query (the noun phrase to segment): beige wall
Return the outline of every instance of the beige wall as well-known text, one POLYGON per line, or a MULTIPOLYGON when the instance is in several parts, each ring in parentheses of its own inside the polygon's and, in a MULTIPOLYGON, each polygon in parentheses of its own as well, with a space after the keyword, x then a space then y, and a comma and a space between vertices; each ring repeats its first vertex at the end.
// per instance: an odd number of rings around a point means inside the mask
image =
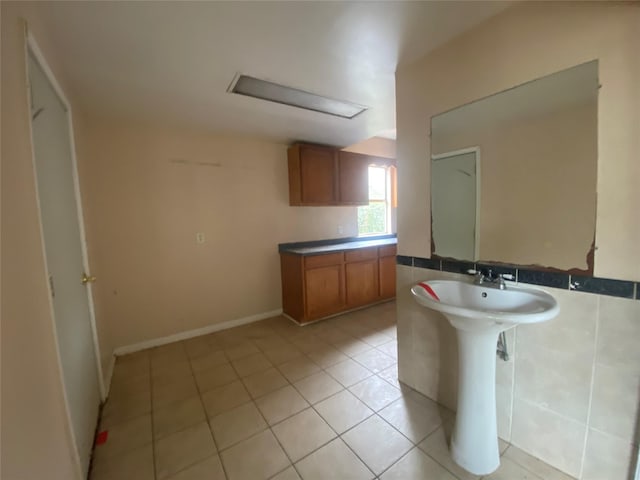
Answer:
POLYGON ((524 265, 543 265, 567 270, 573 268, 587 269, 587 255, 594 240, 596 207, 597 105, 593 103, 535 117, 522 118, 499 125, 478 125, 475 129, 443 134, 432 131, 432 154, 439 154, 474 146, 480 147, 481 163, 480 258, 484 261, 496 261, 524 265))
POLYGON ((281 293, 278 243, 357 235, 356 207, 289 207, 288 200, 287 146, 251 138, 220 136, 164 129, 127 123, 94 120, 89 124, 87 153, 80 165, 89 247, 96 277, 95 292, 99 328, 111 342, 104 351, 218 323, 281 309, 281 293), (204 232, 205 244, 196 244, 196 232, 204 232), (338 234, 338 225, 343 227, 343 233, 338 234))
POLYGON ((396 158, 396 140, 380 137, 372 137, 363 141, 344 148, 343 150, 356 153, 394 159, 396 158))
POLYGON ((1 186, 2 224, 1 252, 2 300, 1 372, 2 410, 0 477, 7 480, 46 479, 68 480, 81 477, 71 441, 64 403, 60 369, 58 364, 41 241, 31 149, 26 84, 24 24, 20 19, 25 18, 64 90, 68 91, 63 77, 57 67, 55 51, 51 50, 47 35, 37 11, 27 5, 1 2, 2 25, 1 42, 2 74, 1 78, 2 170, 1 186))
MULTIPOLYGON (((472 30, 397 74, 397 138, 399 187, 398 232, 400 254, 429 258, 429 139, 426 134, 432 115, 586 61, 598 59, 601 88, 598 101, 598 159, 595 275, 640 281, 640 223, 638 219, 640 164, 637 160, 640 138, 640 92, 637 87, 640 76, 640 58, 635 50, 640 42, 640 9, 637 4, 591 3, 538 3, 517 5, 472 30)), ((561 314, 548 325, 520 327, 509 333, 508 343, 513 359, 505 364, 498 362, 497 391, 500 435, 519 447, 570 474, 586 479, 626 480, 638 447, 634 437, 640 400, 640 359, 637 346, 640 305, 638 301, 550 289, 561 304, 561 314)), ((430 313, 413 302, 408 288, 418 281, 433 278, 461 278, 451 274, 398 265, 398 330, 400 379, 442 403, 455 408, 457 367, 455 332, 444 318, 430 313)))
POLYGON ((400 254, 426 257, 430 256, 429 191, 428 153, 430 149, 427 133, 431 116, 455 107, 563 69, 595 59, 599 60, 598 132, 598 163, 595 274, 600 277, 640 280, 640 224, 637 220, 640 191, 637 187, 640 170, 637 154, 640 149, 640 92, 637 88, 640 78, 640 58, 635 50, 640 36, 640 8, 635 4, 569 2, 565 3, 529 3, 513 7, 449 43, 413 65, 398 71, 396 81, 399 182, 398 238, 400 254))

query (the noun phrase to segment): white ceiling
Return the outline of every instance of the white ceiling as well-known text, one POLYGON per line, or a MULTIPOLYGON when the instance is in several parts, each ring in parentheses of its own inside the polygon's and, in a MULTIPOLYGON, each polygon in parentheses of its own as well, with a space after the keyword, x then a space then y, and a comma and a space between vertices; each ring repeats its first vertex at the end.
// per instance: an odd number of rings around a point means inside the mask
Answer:
POLYGON ((322 1, 296 2, 49 2, 44 6, 57 50, 63 53, 62 66, 82 109, 92 114, 221 132, 257 135, 283 141, 301 140, 345 146, 395 128, 395 72, 398 65, 412 62, 464 31, 506 8, 507 2, 326 2, 322 1), (243 73, 330 97, 368 106, 369 110, 352 120, 348 120, 232 94, 226 92, 236 73, 243 73))

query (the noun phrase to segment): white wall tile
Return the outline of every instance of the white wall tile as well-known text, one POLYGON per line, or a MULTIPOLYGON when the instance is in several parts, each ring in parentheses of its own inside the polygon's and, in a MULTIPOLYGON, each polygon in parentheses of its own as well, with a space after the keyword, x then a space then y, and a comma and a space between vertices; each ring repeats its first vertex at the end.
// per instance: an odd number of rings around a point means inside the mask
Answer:
POLYGON ((632 374, 618 368, 604 365, 596 364, 593 392, 592 406, 590 420, 590 427, 616 436, 625 441, 637 444, 639 439, 634 437, 640 429, 638 425, 640 413, 640 374, 632 374))
POLYGON ((517 356, 515 372, 515 395, 560 414, 586 424, 588 412, 592 373, 595 353, 595 340, 598 308, 598 297, 595 295, 556 289, 547 289, 557 300, 560 306, 560 314, 549 322, 519 326, 517 334, 517 356))
POLYGON ((514 374, 516 354, 516 343, 517 329, 513 328, 505 332, 507 348, 509 355, 508 361, 505 361, 496 356, 496 397, 497 423, 498 435, 506 441, 510 441, 511 431, 514 374))
MULTIPOLYGON (((595 452, 599 448, 603 452, 615 445, 631 445, 636 428, 636 421, 640 399, 640 302, 636 301, 549 288, 544 288, 557 298, 561 309, 560 315, 552 321, 534 325, 522 326, 507 332, 510 362, 496 361, 496 393, 499 435, 531 454, 573 476, 579 476, 584 457, 584 479, 614 480, 613 475, 631 462, 628 454, 621 461, 612 453, 606 454, 595 452), (587 452, 583 452, 589 403, 592 395, 590 420, 592 429, 587 452)), ((469 280, 468 276, 425 269, 398 266, 398 282, 404 286, 404 291, 399 293, 398 316, 403 318, 398 325, 400 378, 415 389, 452 409, 456 409, 457 383, 457 341, 454 330, 443 317, 419 306, 412 298, 408 289, 419 281, 436 279, 469 280)))
POLYGON ((506 441, 511 441, 512 404, 512 390, 509 388, 505 388, 498 385, 496 387, 496 399, 497 421, 497 426, 498 436, 506 441))
POLYGON ((559 315, 550 321, 529 325, 522 325, 518 327, 518 342, 527 345, 537 345, 565 352, 569 347, 573 353, 581 355, 585 354, 592 355, 595 336, 598 311, 598 295, 548 288, 547 291, 555 297, 558 302, 560 309, 559 315))
POLYGON ((589 429, 582 480, 626 480, 633 478, 631 472, 632 465, 638 449, 627 442, 615 437, 589 429))
POLYGON ((415 383, 413 376, 415 361, 413 359, 413 341, 412 322, 411 318, 414 307, 413 305, 414 301, 411 297, 410 288, 412 284, 412 266, 396 265, 396 289, 397 323, 398 359, 398 373, 400 381, 412 385, 415 383))
POLYGON ((631 374, 640 374, 640 350, 639 346, 640 332, 640 301, 613 297, 602 296, 600 301, 599 332, 597 355, 597 362, 618 368, 631 374))
POLYGON ((401 298, 411 298, 410 288, 414 285, 413 278, 413 267, 409 266, 401 265, 396 265, 396 299, 401 298))
POLYGON ((513 328, 506 331, 505 334, 507 349, 509 356, 509 360, 505 361, 496 356, 496 383, 505 387, 512 385, 514 373, 514 367, 516 355, 516 335, 517 329, 513 328))
POLYGON ((519 344, 516 363, 515 382, 515 395, 532 403, 540 405, 555 412, 585 424, 587 420, 593 363, 593 355, 575 355, 569 343, 564 352, 543 347, 519 344))
POLYGON ((457 341, 455 328, 451 325, 445 317, 438 312, 432 312, 421 306, 421 310, 414 311, 412 318, 412 332, 414 340, 413 346, 414 350, 429 355, 441 355, 447 359, 452 361, 456 361, 457 355, 457 341))
POLYGON ((512 433, 511 442, 518 447, 552 465, 571 476, 578 477, 580 472, 584 442, 586 431, 586 426, 575 421, 562 416, 516 397, 514 401, 512 433))
POLYGON ((441 271, 423 268, 417 267, 413 267, 413 275, 414 283, 418 283, 423 281, 427 281, 442 278, 442 273, 441 271))

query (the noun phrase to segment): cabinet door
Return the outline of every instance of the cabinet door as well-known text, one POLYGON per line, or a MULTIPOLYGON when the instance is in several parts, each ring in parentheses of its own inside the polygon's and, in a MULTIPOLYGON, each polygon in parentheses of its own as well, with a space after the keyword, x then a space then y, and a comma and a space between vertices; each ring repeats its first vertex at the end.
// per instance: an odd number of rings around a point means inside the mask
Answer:
POLYGON ((336 163, 335 150, 329 148, 302 146, 300 151, 301 199, 303 204, 335 204, 336 200, 336 163))
POLYGON ((311 319, 320 317, 341 311, 344 307, 344 270, 343 265, 334 265, 318 268, 305 270, 306 308, 307 318, 311 319))
POLYGON ((379 258, 379 271, 380 293, 380 297, 385 298, 393 298, 396 294, 396 256, 388 256, 379 258))
POLYGON ((339 187, 339 203, 344 204, 354 204, 365 205, 369 203, 368 182, 368 167, 371 162, 370 156, 349 152, 339 151, 338 173, 339 187))
POLYGON ((346 298, 348 307, 354 307, 374 302, 378 299, 378 258, 372 260, 354 263, 347 263, 345 267, 346 285, 346 298))

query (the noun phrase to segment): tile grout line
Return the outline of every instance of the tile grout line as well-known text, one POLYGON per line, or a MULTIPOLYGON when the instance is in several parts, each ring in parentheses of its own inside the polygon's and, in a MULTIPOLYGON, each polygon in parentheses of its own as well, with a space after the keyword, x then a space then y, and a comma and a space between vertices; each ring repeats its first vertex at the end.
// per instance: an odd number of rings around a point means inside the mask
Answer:
MULTIPOLYGON (((256 433, 245 439, 239 441, 234 444, 227 447, 224 450, 231 448, 264 432, 269 430, 276 441, 287 458, 290 464, 282 470, 276 473, 269 478, 272 478, 285 471, 290 467, 294 468, 294 469, 299 476, 300 473, 289 455, 277 436, 273 430, 273 426, 280 424, 305 410, 313 408, 310 402, 308 407, 285 418, 273 425, 270 425, 266 418, 260 409, 256 401, 256 398, 261 398, 270 394, 282 388, 287 388, 285 387, 290 386, 296 390, 301 396, 301 394, 293 384, 280 370, 277 365, 272 363, 271 368, 273 368, 280 373, 287 382, 287 385, 272 391, 265 393, 265 394, 255 398, 249 393, 251 400, 257 410, 263 419, 268 428, 256 433)), ((310 455, 331 441, 338 437, 334 437, 329 441, 315 449, 307 455, 298 460, 298 462, 310 455)), ((312 360, 306 353, 301 351, 303 355, 307 358, 313 363, 320 367, 321 371, 323 369, 312 360)), ((246 386, 244 383, 243 378, 246 378, 239 375, 238 376, 246 390, 246 386)), ((264 355, 264 350, 258 346, 254 344, 259 351, 264 355)), ((279 338, 286 341, 282 336, 274 332, 279 338)), ((232 364, 232 366, 238 375, 238 372, 232 364)), ((319 372, 315 372, 308 376, 310 376, 319 372)), ((301 380, 308 377, 304 377, 296 381, 301 380)), ((254 373, 260 373, 259 371, 254 373)), ((291 344, 295 346, 292 342, 291 344)), ((271 362, 268 358, 267 359, 271 362)))
MULTIPOLYGON (((324 418, 316 409, 313 403, 309 402, 293 383, 288 378, 283 375, 288 384, 287 386, 291 386, 300 395, 308 402, 309 406, 299 412, 297 412, 292 415, 281 420, 273 425, 270 425, 262 413, 254 399, 252 401, 256 403, 256 407, 263 418, 269 429, 288 459, 291 467, 293 467, 297 474, 302 478, 300 471, 296 467, 296 463, 297 463, 308 457, 316 452, 333 441, 339 439, 352 451, 348 444, 347 444, 335 430, 324 418), (331 429, 336 436, 332 438, 326 442, 320 445, 316 448, 299 459, 294 463, 277 436, 273 430, 273 427, 283 423, 287 420, 304 411, 312 409, 325 424, 327 426, 331 429)), ((323 372, 333 378, 330 373, 326 371, 326 368, 318 364, 312 358, 308 356, 308 353, 313 353, 313 349, 311 352, 302 352, 304 356, 308 358, 310 362, 314 363, 314 364, 320 368, 320 372, 315 372, 309 375, 296 380, 296 382, 302 380, 311 376, 318 373, 323 372)), ((340 384, 342 388, 340 391, 333 394, 326 398, 321 399, 318 403, 334 396, 338 394, 347 389, 347 388, 335 379, 334 380, 340 384)), ((365 462, 354 452, 353 452, 360 461, 373 473, 375 478, 378 478, 375 474, 365 462)), ((276 473, 274 476, 286 470, 289 466, 288 466, 280 472, 276 473)), ((274 369, 275 367, 277 371, 281 371, 277 367, 277 365, 273 365, 274 369)), ((325 343, 329 343, 324 341, 321 337, 317 337, 325 343)), ((270 393, 274 393, 271 391, 262 396, 268 395, 270 393)), ((336 364, 333 364, 326 367, 329 368, 336 364)), ((277 389, 273 391, 275 391, 279 389, 277 389)), ((365 368, 367 367, 362 366, 365 368)), ((340 363, 342 362, 337 362, 340 363)), ((281 387, 284 388, 286 387, 281 387)), ((369 418, 371 417, 366 417, 369 418)), ((363 420, 364 421, 367 419, 363 420)))
MULTIPOLYGON (((405 455, 409 453, 413 448, 417 448, 417 443, 415 443, 398 430, 379 414, 379 410, 380 411, 386 408, 397 400, 397 399, 384 406, 378 410, 373 409, 354 394, 349 389, 349 388, 340 383, 337 379, 334 378, 343 387, 340 391, 333 394, 326 398, 319 400, 316 404, 326 400, 343 392, 343 391, 347 391, 356 397, 362 403, 374 413, 357 423, 353 425, 339 435, 329 424, 329 427, 336 433, 338 438, 344 442, 345 444, 354 454, 373 474, 375 478, 379 478, 383 473, 397 463, 400 459, 393 463, 379 474, 379 475, 375 473, 371 468, 351 447, 344 439, 343 436, 374 416, 378 416, 379 418, 402 436, 411 443, 412 447, 405 455)), ((369 379, 374 376, 384 381, 386 381, 378 376, 376 372, 373 371, 368 367, 362 364, 356 360, 352 357, 349 358, 354 361, 369 371, 371 375, 360 381, 350 386, 352 387, 357 384, 369 379)), ((343 362, 338 362, 337 364, 333 364, 326 368, 321 367, 326 374, 333 378, 329 372, 326 371, 326 369, 343 362)), ((322 415, 315 409, 315 405, 311 403, 311 408, 328 424, 322 415)), ((313 453, 323 447, 319 447, 319 448, 308 454, 307 457, 313 453)), ((386 356, 389 356, 383 353, 385 352, 379 352, 386 356)), ((437 430, 437 426, 433 431, 437 430)), ((372 349, 376 349, 373 346, 372 349)), ((394 388, 398 388, 392 385, 394 388)), ((395 363, 397 364, 397 360, 395 363)), ((332 441, 336 439, 334 438, 332 441)), ((421 441, 425 439, 419 440, 421 441)), ((390 368, 391 366, 387 367, 390 368)))
MULTIPOLYGON (((196 389, 198 392, 198 396, 201 402, 206 417, 205 421, 208 425, 211 432, 212 438, 217 452, 210 456, 217 455, 219 451, 212 431, 208 420, 209 420, 208 416, 206 412, 206 408, 204 408, 204 404, 202 400, 202 393, 207 393, 217 388, 221 388, 237 381, 241 379, 239 377, 230 382, 220 386, 204 392, 201 392, 198 385, 197 380, 195 380, 196 389)), ((194 427, 195 425, 191 424, 179 429, 165 435, 166 436, 159 439, 165 438, 176 433, 179 433, 194 427)), ((175 401, 161 408, 166 408, 176 404, 190 399, 191 397, 184 399, 175 401)), ((174 473, 178 473, 200 462, 196 462, 174 473)), ((220 365, 228 364, 233 368, 230 362, 226 362, 220 365)), ((194 373, 192 366, 190 364, 190 370, 194 373)), ((225 450, 231 447, 231 446, 222 449, 225 450)), ((191 361, 191 357, 188 360, 189 364, 191 361)), ((246 405, 248 402, 238 406, 246 405)), ((207 354, 203 354, 202 357, 207 354)), ((211 369, 216 368, 215 366, 211 369)), ((152 348, 157 348, 156 346, 152 348)), ((237 443, 232 445, 236 445, 237 443)), ((173 342, 176 343, 178 342, 173 342)), ((209 458, 211 457, 206 457, 209 458)))
MULTIPOLYGON (((119 426, 123 423, 125 423, 134 420, 151 413, 150 409, 149 412, 140 413, 130 417, 126 417, 114 423, 109 427, 106 429, 108 430, 117 426, 119 426)), ((150 388, 149 393, 150 397, 152 393, 151 390, 151 375, 149 378, 149 382, 150 388)), ((151 405, 151 397, 149 400, 149 405, 151 405)), ((105 406, 106 406, 108 402, 105 402, 105 406)), ((105 417, 101 416, 101 420, 105 417)), ((140 374, 137 375, 140 376, 140 374)), ((104 415, 104 413, 101 414, 104 415)))
MULTIPOLYGON (((435 457, 418 446, 417 447, 418 449, 430 458, 445 470, 458 480, 461 479, 445 465, 435 457)), ((444 421, 443 424, 435 430, 422 441, 424 441, 436 432, 439 428, 443 428, 443 433, 445 433, 445 444, 448 450, 448 446, 446 442, 446 434, 444 431, 444 421)), ((477 479, 480 480, 482 479, 477 479)))
MULTIPOLYGON (((329 424, 315 407, 315 404, 309 402, 309 408, 313 410, 337 436, 321 445, 304 456, 299 459, 296 463, 297 463, 308 457, 312 455, 316 452, 336 439, 340 439, 346 446, 355 456, 374 476, 374 478, 378 478, 378 476, 371 468, 349 445, 342 437, 346 433, 351 430, 355 428, 359 425, 378 413, 374 410, 372 408, 373 414, 362 420, 340 434, 329 424)), ((348 391, 353 395, 349 390, 329 373, 326 369, 343 362, 340 362, 330 365, 326 368, 319 365, 312 359, 309 357, 310 361, 316 364, 321 369, 320 371, 326 374, 340 385, 342 388, 341 390, 325 398, 320 399, 316 404, 326 400, 343 392, 344 391, 348 391)), ((376 374, 365 366, 361 364, 351 356, 343 352, 341 352, 351 359, 369 371, 372 375, 368 376, 367 379, 376 374)), ((308 401, 304 396, 293 383, 289 384, 304 398, 308 401)), ((299 471, 292 462, 293 467, 301 478, 303 478, 299 471)), ((297 414, 297 413, 285 419, 281 420, 278 424, 283 422, 297 414)), ((359 399, 367 408, 371 408, 359 399)), ((372 349, 366 350, 368 351, 372 349)), ((314 374, 308 375, 310 376, 314 374)), ((303 379, 299 379, 298 381, 303 379)))
POLYGON ((583 444, 578 478, 582 478, 584 471, 588 441, 590 433, 590 425, 595 384, 595 376, 598 357, 598 347, 601 319, 601 300, 600 296, 597 296, 596 305, 597 312, 593 344, 593 362, 591 368, 591 374, 588 405, 584 439, 583 444))
MULTIPOLYGON (((387 356, 393 359, 395 364, 397 364, 397 360, 384 352, 380 351, 373 345, 367 343, 368 349, 364 352, 359 352, 352 355, 342 351, 335 345, 329 342, 325 342, 321 339, 325 343, 326 343, 334 348, 339 351, 347 357, 347 360, 340 361, 327 366, 326 368, 319 365, 311 358, 304 352, 301 353, 310 361, 318 366, 320 370, 311 374, 296 380, 299 381, 303 379, 313 375, 317 373, 323 372, 333 378, 329 372, 327 372, 327 369, 332 367, 337 364, 345 362, 349 360, 355 361, 356 363, 360 365, 364 368, 371 374, 366 378, 369 378, 374 375, 387 383, 389 383, 387 380, 381 377, 378 377, 377 373, 373 371, 353 358, 353 356, 360 355, 361 354, 375 349, 379 353, 382 355, 387 356)), ((193 359, 188 353, 185 348, 184 340, 180 343, 185 354, 188 362, 189 362, 191 377, 194 381, 198 394, 200 402, 205 412, 205 416, 207 417, 207 421, 210 432, 212 436, 212 439, 216 448, 217 455, 221 452, 218 450, 217 445, 215 441, 215 437, 212 432, 210 423, 208 421, 208 416, 206 412, 202 398, 203 393, 200 388, 195 377, 195 372, 193 369, 192 361, 193 359)), ((155 467, 155 441, 153 427, 153 411, 154 413, 153 404, 153 382, 152 384, 153 374, 152 363, 151 361, 152 355, 150 355, 149 362, 150 384, 151 389, 150 393, 151 397, 150 401, 151 405, 152 429, 152 442, 154 458, 154 466, 153 464, 154 472, 154 477, 156 476, 155 467)), ((344 442, 340 435, 333 429, 319 413, 315 408, 313 404, 306 408, 312 408, 332 431, 337 435, 327 442, 315 449, 304 457, 297 461, 299 461, 307 456, 312 454, 327 444, 336 439, 339 438, 344 442)), ((273 329, 270 329, 273 334, 279 339, 284 341, 299 350, 296 345, 291 342, 286 338, 273 329)), ((237 371, 235 367, 228 357, 227 357, 225 353, 225 357, 230 361, 228 363, 231 367, 235 371, 238 378, 244 386, 243 377, 237 374, 237 371)), ((272 426, 269 425, 261 411, 260 411, 258 407, 258 410, 263 419, 264 419, 268 429, 273 433, 272 426)), ((341 390, 333 394, 336 395, 344 391, 349 391, 348 388, 338 382, 342 386, 341 390)), ((292 386, 298 392, 297 388, 293 384, 288 378, 284 377, 287 382, 287 386, 292 386)), ((363 342, 362 337, 356 337, 347 332, 352 339, 363 342)), ((271 366, 270 368, 274 368, 281 373, 282 373, 278 367, 278 365, 274 364, 270 360, 271 366)), ((289 460, 297 473, 297 470, 286 452, 283 447, 283 450, 289 459, 289 460)), ((367 464, 354 452, 353 452, 362 462, 367 468, 369 468, 367 464)), ((380 328, 370 330, 373 333, 380 333, 380 328)), ((352 427, 350 428, 355 428, 356 426, 370 418, 371 416, 368 417, 352 427)), ((250 401, 257 407, 257 405, 253 396, 250 401)), ((179 470, 182 471, 190 467, 199 462, 195 462, 195 463, 185 467, 186 468, 179 470)), ((265 350, 259 347, 257 348, 263 355, 265 350)), ((388 343, 392 341, 397 341, 397 339, 390 338, 388 343)), ((340 330, 345 331, 334 325, 331 326, 340 330)), ((274 433, 274 436, 278 442, 280 446, 282 446, 277 438, 274 433)), ((178 431, 184 430, 193 426, 189 426, 182 429, 178 431)), ((269 392, 262 396, 268 395, 273 392, 269 392)), ((154 350, 153 348, 149 349, 150 353, 154 350)), ((375 412, 371 415, 377 415, 377 412, 373 411, 375 412)), ((180 400, 172 403, 177 403, 183 400, 180 400)), ((233 447, 230 446, 222 450, 233 447)), ((334 395, 330 395, 327 399, 333 396, 334 395)), ((286 418, 290 418, 294 415, 292 415, 286 418)), ((178 472, 174 472, 173 474, 180 473, 178 472)), ((287 419, 283 419, 280 423, 287 419)), ((252 342, 256 347, 255 342, 252 342)), ((393 385, 390 385, 396 388, 398 388, 393 385)), ((348 430, 342 433, 345 434, 348 430)), ((224 465, 221 463, 224 470, 224 465)), ((225 475, 227 475, 226 470, 225 471, 225 475)), ((320 401, 326 400, 325 398, 320 401)), ((390 365, 389 368, 394 365, 390 365)), ((284 386, 280 388, 286 388, 284 386)), ((395 429, 391 424, 391 427, 395 429)), ((274 474, 278 476, 278 473, 274 474)), ((413 442, 409 441, 414 445, 413 442)), ((171 433, 176 433, 175 431, 171 433)), ((399 432, 401 435, 403 433, 399 432)), ((349 447, 350 451, 352 449, 349 447)), ((295 415, 300 412, 297 412, 295 415)), ((243 441, 248 439, 244 439, 243 441)), ((224 349, 221 350, 224 351, 224 349)))
MULTIPOLYGON (((199 400, 202 407, 205 418, 213 443, 215 450, 214 455, 217 455, 222 469, 226 479, 229 479, 229 476, 224 465, 211 425, 210 421, 202 396, 202 392, 198 383, 192 363, 192 359, 189 355, 186 349, 186 346, 184 346, 193 380, 195 384, 199 400)), ((228 360, 233 370, 233 366, 223 348, 221 351, 224 357, 228 360)), ((200 462, 197 462, 179 471, 182 471, 200 462)), ((208 352, 200 356, 208 355, 208 352)), ((212 347, 207 341, 208 346, 212 347)), ((216 368, 215 366, 211 368, 216 368)))
MULTIPOLYGON (((325 342, 322 337, 318 336, 323 342, 328 344, 340 351, 346 355, 347 359, 340 362, 333 363, 333 364, 326 367, 319 366, 320 370, 309 375, 295 381, 299 381, 310 376, 320 372, 321 371, 325 373, 335 380, 337 381, 327 370, 338 364, 343 363, 349 360, 355 361, 356 363, 360 365, 368 371, 371 375, 366 378, 361 380, 363 381, 375 375, 378 378, 382 380, 386 383, 396 388, 398 388, 389 381, 378 374, 387 369, 384 369, 379 372, 373 372, 367 367, 361 364, 350 355, 336 347, 336 345, 329 342, 325 342)), ((366 467, 370 470, 369 466, 352 450, 342 437, 345 434, 349 431, 355 428, 362 423, 368 419, 370 419, 372 415, 377 415, 379 417, 388 424, 396 431, 398 430, 392 425, 383 417, 378 413, 386 408, 387 408, 388 404, 377 411, 373 410, 373 414, 368 417, 344 432, 342 435, 338 435, 322 445, 318 447, 304 457, 301 458, 298 462, 310 455, 311 455, 328 444, 329 443, 338 438, 340 438, 354 454, 366 467)), ((437 464, 441 464, 435 458, 431 457, 431 455, 418 447, 419 442, 420 443, 431 436, 439 428, 443 426, 444 422, 443 422, 426 436, 426 437, 415 443, 406 437, 411 444, 412 445, 411 449, 393 463, 378 475, 374 474, 375 478, 379 478, 379 476, 385 474, 383 473, 394 466, 397 463, 403 459, 408 453, 416 447, 423 453, 434 460, 437 464)), ((342 387, 340 391, 333 394, 326 398, 316 402, 316 404, 326 400, 345 391, 345 390, 353 394, 349 389, 350 388, 338 382, 342 387)), ((276 331, 272 330, 278 338, 279 338, 295 347, 296 345, 289 341, 287 337, 277 333, 276 331)), ((266 393, 265 394, 255 398, 252 397, 250 401, 256 405, 257 408, 256 398, 260 398, 274 392, 279 389, 276 389, 266 393)), ((298 391, 293 384, 289 379, 285 377, 287 384, 279 388, 284 388, 287 386, 293 386, 294 390, 298 391)), ((319 413, 316 409, 314 404, 312 404, 306 409, 311 408, 322 418, 325 423, 327 423, 325 419, 319 413)), ((384 352, 380 351, 374 346, 370 344, 366 344, 371 347, 367 351, 374 349, 383 355, 388 355, 384 352)), ((281 373, 279 366, 269 360, 271 364, 270 368, 274 368, 281 373)), ((295 471, 299 473, 295 466, 286 452, 283 448, 285 454, 289 460, 295 471)), ((200 398, 201 403, 202 401, 202 393, 196 381, 196 385, 200 398)), ((313 363, 317 365, 317 363, 306 354, 307 353, 302 352, 305 357, 309 359, 313 363)), ((283 422, 300 412, 296 412, 296 413, 286 418, 277 423, 283 422)), ((272 429, 272 426, 267 423, 267 429, 271 430, 272 434, 275 436, 272 429)), ((193 377, 194 373, 193 367, 191 364, 191 358, 189 358, 192 375, 193 377)), ((362 337, 358 337, 352 336, 353 339, 361 341, 362 337)), ((238 378, 244 386, 243 377, 238 376, 238 378)), ((264 354, 265 350, 259 347, 257 348, 264 354)), ((276 475, 289 468, 289 465, 285 469, 275 474, 276 475)), ((336 433, 337 433, 331 425, 327 425, 336 433)), ((261 412, 258 407, 258 410, 263 418, 266 420, 261 412)), ((394 358, 394 364, 398 365, 397 364, 397 359, 394 358)), ((266 431, 266 429, 254 435, 254 436, 266 431)), ((402 436, 406 436, 402 432, 398 431, 402 436)), ((277 437, 276 435, 276 439, 281 447, 282 447, 277 437)), ((443 464, 442 466, 445 470, 449 471, 443 464)), ((396 341, 398 340, 393 338, 389 341, 396 341)), ((233 365, 229 362, 232 368, 236 371, 233 365)), ((239 443, 248 439, 245 439, 237 443, 239 443)), ((210 432, 211 431, 211 427, 209 423, 210 432)), ((360 353, 353 355, 360 355, 360 353)), ((211 432, 212 436, 213 438, 213 432, 211 432)), ((455 476, 453 472, 450 473, 455 476)), ((381 331, 378 328, 377 331, 381 331)), ((391 369, 391 366, 387 367, 391 369)), ((337 328, 341 331, 342 329, 337 328)), ((360 381, 356 383, 360 383, 360 381)), ((252 438, 252 436, 248 438, 252 438)), ((215 438, 214 443, 215 445, 215 438)), ((226 470, 225 473, 226 476, 226 470)))
MULTIPOLYGON (((518 397, 520 401, 537 408, 543 411, 575 424, 584 425, 586 423, 558 412, 554 410, 549 407, 543 405, 543 403, 538 403, 534 401, 522 397, 518 397)), ((518 448, 520 448, 517 444, 513 444, 518 448)))
MULTIPOLYGON (((267 426, 267 429, 261 431, 248 438, 252 438, 268 430, 269 430, 272 436, 276 441, 284 454, 288 460, 290 465, 281 470, 277 472, 269 478, 272 478, 288 469, 291 465, 299 476, 299 472, 297 470, 288 453, 273 430, 263 413, 260 409, 256 401, 256 398, 253 397, 250 392, 248 392, 252 402, 254 406, 267 426)), ((261 348, 254 344, 258 349, 268 360, 272 365, 283 377, 288 382, 290 381, 280 371, 275 364, 273 364, 266 356, 261 348)), ((242 382, 246 390, 246 386, 240 377, 241 382, 242 382)), ((277 391, 277 389, 268 393, 264 395, 277 391)), ((245 439, 235 445, 245 441, 249 439, 245 439)), ((290 416, 286 418, 291 418, 290 416)))
MULTIPOLYGON (((201 397, 197 383, 191 363, 191 359, 186 351, 186 348, 183 341, 178 341, 173 344, 181 343, 187 359, 187 363, 189 363, 189 369, 198 393, 198 397, 202 403, 201 397)), ((198 460, 170 474, 170 477, 182 472, 207 459, 217 454, 217 447, 211 431, 212 438, 216 452, 215 454, 209 456, 204 459, 198 460)), ((170 436, 185 431, 198 425, 194 425, 188 425, 165 435, 164 437, 161 437, 157 440, 161 440, 170 436)), ((155 471, 155 446, 156 440, 153 434, 153 407, 151 414, 152 420, 152 442, 154 454, 154 473, 155 471)), ((174 401, 160 408, 167 408, 173 405, 189 400, 191 397, 188 398, 174 401)), ((163 346, 153 347, 149 350, 162 347, 163 346)), ((205 418, 206 416, 206 410, 205 412, 205 418)))

